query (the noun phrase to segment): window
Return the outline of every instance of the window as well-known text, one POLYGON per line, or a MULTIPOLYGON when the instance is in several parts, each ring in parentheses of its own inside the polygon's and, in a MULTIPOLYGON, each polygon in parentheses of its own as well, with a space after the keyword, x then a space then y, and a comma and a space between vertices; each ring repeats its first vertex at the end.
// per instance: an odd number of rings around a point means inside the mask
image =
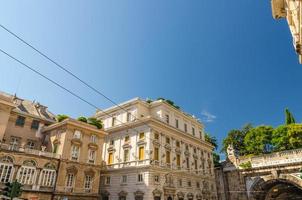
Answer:
POLYGON ((201 140, 202 138, 202 131, 199 131, 200 137, 201 140))
POLYGON ((124 149, 124 162, 128 162, 130 160, 129 157, 129 149, 124 149))
POLYGON ((185 122, 184 127, 184 131, 187 132, 187 124, 185 122))
POLYGON ((114 146, 114 140, 111 140, 110 143, 111 146, 114 146))
POLYGON ((0 183, 6 183, 11 181, 13 173, 13 169, 14 169, 13 165, 13 161, 10 157, 6 156, 4 157, 0 160, 0 183))
POLYGON ((108 156, 108 162, 109 166, 111 164, 113 164, 113 153, 111 151, 108 156))
POLYGON ((34 149, 35 145, 35 142, 31 140, 28 140, 26 146, 28 149, 34 149))
POLYGON ((81 131, 77 130, 75 130, 73 137, 73 138, 77 139, 81 139, 81 131))
POLYGON ((37 120, 33 120, 31 125, 31 129, 33 129, 37 130, 39 127, 40 122, 37 120))
POLYGON ((200 182, 196 182, 196 188, 200 188, 200 182))
POLYGON ((140 132, 142 133, 139 133, 139 140, 140 140, 144 139, 145 135, 144 132, 140 132))
POLYGON ((127 183, 127 175, 123 175, 121 181, 121 183, 127 183))
POLYGON ((155 140, 159 140, 159 134, 158 133, 154 133, 154 138, 155 140))
POLYGON ((178 167, 180 167, 181 163, 180 154, 177 154, 176 157, 176 162, 178 167))
POLYGON ((125 143, 128 143, 130 141, 130 137, 128 135, 124 137, 126 138, 124 139, 125 143))
POLYGON ((137 181, 139 182, 143 182, 143 174, 138 174, 138 178, 137 181))
POLYGON ((190 167, 189 161, 189 157, 186 157, 186 166, 188 170, 190 167))
POLYGON ((170 155, 170 151, 166 151, 166 163, 169 164, 171 163, 170 155))
POLYGON ((154 181, 155 183, 159 183, 159 175, 155 175, 154 177, 154 181))
POLYGON ((178 182, 179 187, 182 187, 182 179, 179 179, 178 182))
POLYGON ((67 176, 66 183, 66 187, 69 188, 73 188, 74 184, 74 174, 72 173, 68 173, 67 176))
POLYGON ((59 145, 60 144, 57 143, 53 144, 53 153, 57 153, 59 145))
POLYGON ((176 128, 179 128, 179 120, 177 119, 175 119, 175 124, 176 128))
POLYGON ((33 185, 35 183, 35 179, 36 167, 32 166, 21 166, 21 167, 18 172, 17 177, 17 181, 22 184, 25 185, 33 185))
POLYGON ((25 120, 26 118, 22 116, 18 116, 15 124, 17 126, 23 127, 25 123, 25 120))
MULTIPOLYGON (((195 170, 199 169, 198 168, 197 160, 195 158, 194 163, 195 170)), ((196 172, 197 174, 197 171, 196 172)))
POLYGON ((85 190, 89 190, 89 192, 92 187, 92 176, 88 175, 85 176, 84 188, 85 190))
POLYGON ((165 116, 166 123, 170 124, 169 123, 169 115, 167 113, 165 116))
POLYGON ((168 137, 166 137, 166 144, 170 144, 170 138, 168 137))
POLYGON ((105 177, 105 183, 106 185, 110 185, 111 181, 111 177, 110 176, 106 176, 108 177, 105 177))
POLYGON ((53 187, 55 183, 56 176, 56 172, 55 169, 44 169, 41 171, 40 178, 40 185, 46 187, 53 187))
POLYGON ((88 154, 89 154, 88 157, 88 162, 94 164, 95 162, 96 155, 96 151, 91 149, 89 149, 88 154))
POLYGON ((144 147, 142 146, 140 147, 139 148, 139 160, 144 160, 144 147))
POLYGON ((195 129, 196 128, 192 127, 192 135, 195 136, 195 129))
POLYGON ((189 147, 186 143, 185 147, 188 152, 189 148, 189 147))
POLYGON ((77 161, 79 157, 79 150, 80 150, 79 146, 73 145, 72 144, 71 151, 71 160, 77 161))
POLYGON ((91 135, 90 141, 92 142, 90 143, 97 143, 97 136, 95 135, 91 135))
POLYGON ((187 183, 188 187, 191 187, 192 186, 191 181, 188 181, 187 183))
POLYGON ((116 117, 113 117, 112 120, 112 126, 115 126, 116 124, 116 117))
POLYGON ((131 113, 129 112, 127 112, 127 122, 130 122, 131 120, 131 113))
POLYGON ((11 137, 10 145, 9 150, 17 150, 19 146, 19 138, 15 137, 11 137))
POLYGON ((197 149, 194 147, 193 151, 195 155, 197 153, 197 149))
POLYGON ((154 147, 154 160, 159 161, 159 148, 158 147, 154 147))
POLYGON ((176 141, 176 147, 180 148, 180 142, 178 141, 176 141))

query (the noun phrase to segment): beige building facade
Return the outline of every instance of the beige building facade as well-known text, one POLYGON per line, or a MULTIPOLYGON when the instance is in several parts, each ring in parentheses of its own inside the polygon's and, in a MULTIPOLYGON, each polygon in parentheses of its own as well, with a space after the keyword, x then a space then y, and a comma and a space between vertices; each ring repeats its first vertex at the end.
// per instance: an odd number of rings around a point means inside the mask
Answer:
POLYGON ((94 126, 69 118, 59 123, 55 121, 55 115, 49 112, 45 106, 7 94, 1 92, 0 97, 0 136, 1 140, 0 147, 0 190, 4 188, 5 183, 9 182, 15 179, 23 185, 22 199, 37 200, 63 199, 76 200, 81 199, 94 200, 99 199, 99 183, 100 171, 102 163, 102 151, 104 138, 106 134, 103 130, 99 130, 94 126))
POLYGON ((108 134, 104 142, 103 154, 102 158, 106 164, 103 168, 101 175, 101 196, 103 200, 122 200, 131 199, 140 200, 144 199, 151 200, 205 200, 216 199, 216 189, 212 155, 213 147, 205 141, 203 125, 195 118, 170 105, 163 100, 150 102, 136 98, 111 108, 96 113, 95 117, 103 121, 105 129, 108 134))

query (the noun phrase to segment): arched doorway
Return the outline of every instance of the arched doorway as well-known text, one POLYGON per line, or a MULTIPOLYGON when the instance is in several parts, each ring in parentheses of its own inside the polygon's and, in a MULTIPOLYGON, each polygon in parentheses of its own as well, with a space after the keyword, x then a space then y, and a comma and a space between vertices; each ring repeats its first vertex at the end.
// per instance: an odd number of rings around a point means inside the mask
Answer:
POLYGON ((276 179, 272 178, 271 178, 264 180, 265 179, 260 179, 258 180, 254 183, 250 192, 252 198, 256 200, 302 200, 302 179, 299 178, 291 175, 280 175, 282 176, 276 179))

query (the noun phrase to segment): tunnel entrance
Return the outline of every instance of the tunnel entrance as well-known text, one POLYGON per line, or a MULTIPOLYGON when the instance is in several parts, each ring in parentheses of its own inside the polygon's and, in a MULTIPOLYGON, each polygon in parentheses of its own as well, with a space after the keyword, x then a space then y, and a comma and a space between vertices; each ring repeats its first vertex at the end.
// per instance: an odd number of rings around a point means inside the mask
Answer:
POLYGON ((302 200, 302 189, 290 183, 277 183, 273 185, 272 185, 270 189, 268 189, 267 193, 265 196, 264 200, 302 200))

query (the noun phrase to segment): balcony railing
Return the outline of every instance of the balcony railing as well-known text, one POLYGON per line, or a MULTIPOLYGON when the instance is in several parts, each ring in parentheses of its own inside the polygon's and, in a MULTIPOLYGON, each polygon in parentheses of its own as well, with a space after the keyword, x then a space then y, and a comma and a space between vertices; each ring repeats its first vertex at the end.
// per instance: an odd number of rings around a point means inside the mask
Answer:
POLYGON ((46 157, 59 159, 62 157, 59 155, 54 153, 33 149, 21 147, 17 145, 12 145, 8 144, 0 143, 0 150, 5 150, 12 151, 21 152, 34 155, 40 156, 44 156, 46 157))
POLYGON ((98 189, 89 188, 85 188, 71 187, 60 186, 56 187, 56 189, 57 192, 72 193, 88 194, 96 194, 98 193, 98 189))

